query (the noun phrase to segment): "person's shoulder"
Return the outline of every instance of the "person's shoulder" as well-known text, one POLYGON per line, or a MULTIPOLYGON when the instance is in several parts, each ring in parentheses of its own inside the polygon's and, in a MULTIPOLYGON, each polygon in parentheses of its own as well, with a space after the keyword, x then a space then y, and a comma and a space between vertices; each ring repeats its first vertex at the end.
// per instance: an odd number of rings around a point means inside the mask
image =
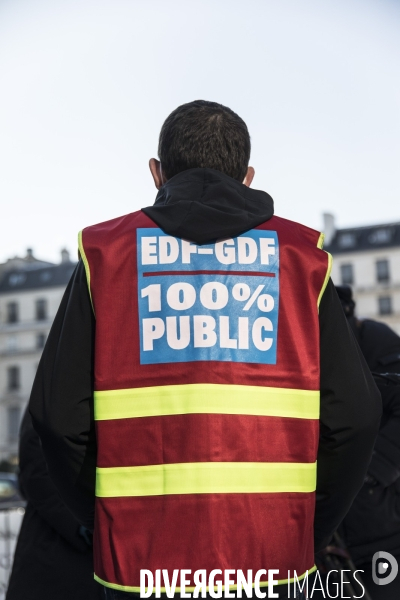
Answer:
POLYGON ((116 230, 122 226, 130 224, 133 224, 142 219, 146 219, 145 214, 140 210, 108 220, 90 225, 84 228, 83 231, 111 231, 116 230))
POLYGON ((106 247, 118 247, 122 240, 127 239, 132 240, 136 230, 142 227, 144 228, 155 227, 154 223, 145 214, 141 209, 134 212, 106 221, 89 226, 80 231, 78 235, 78 244, 81 256, 83 257, 88 249, 92 249, 106 247))
MULTIPOLYGON (((371 369, 377 368, 378 363, 384 364, 388 364, 392 361, 382 363, 383 360, 393 353, 399 354, 400 350, 400 338, 396 332, 384 323, 370 319, 361 319, 360 341, 361 347, 369 363, 371 369)), ((398 360, 397 356, 394 356, 394 362, 398 360)))
POLYGON ((286 230, 293 236, 299 238, 313 246, 322 249, 324 238, 324 234, 319 231, 299 222, 287 219, 274 215, 270 220, 270 224, 286 230))
POLYGON ((394 339, 400 340, 400 336, 391 328, 386 324, 382 322, 371 319, 361 319, 362 328, 364 332, 370 332, 374 334, 380 334, 380 335, 394 339))
POLYGON ((96 244, 110 243, 117 242, 118 240, 127 236, 131 237, 135 230, 142 227, 147 228, 156 226, 146 214, 141 209, 134 212, 106 221, 92 225, 83 229, 79 234, 79 241, 80 245, 85 243, 96 244))

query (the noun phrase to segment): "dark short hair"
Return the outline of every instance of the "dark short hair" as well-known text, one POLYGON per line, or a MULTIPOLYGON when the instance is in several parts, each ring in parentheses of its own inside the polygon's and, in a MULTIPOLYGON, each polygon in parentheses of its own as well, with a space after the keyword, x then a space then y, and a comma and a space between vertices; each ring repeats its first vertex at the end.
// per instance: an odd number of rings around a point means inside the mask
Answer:
POLYGON ((203 100, 197 100, 177 107, 166 119, 161 129, 159 140, 158 153, 165 177, 169 179, 180 172, 193 168, 211 168, 222 172, 239 181, 243 181, 248 168, 251 147, 249 133, 245 122, 234 112, 229 108, 217 103, 203 100))

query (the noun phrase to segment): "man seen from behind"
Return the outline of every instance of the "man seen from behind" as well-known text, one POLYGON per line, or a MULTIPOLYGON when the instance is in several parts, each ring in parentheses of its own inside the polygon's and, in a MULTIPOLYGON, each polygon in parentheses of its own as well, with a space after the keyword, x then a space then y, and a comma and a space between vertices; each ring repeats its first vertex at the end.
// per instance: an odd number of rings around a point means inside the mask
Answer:
POLYGON ((322 248, 323 237, 318 231, 274 215, 273 199, 265 192, 250 188, 255 173, 250 164, 250 136, 245 122, 232 110, 215 102, 195 101, 174 109, 161 128, 157 160, 150 159, 150 168, 158 193, 154 206, 84 229, 78 238, 81 259, 66 292, 47 343, 32 392, 30 409, 51 473, 66 504, 84 526, 94 530, 95 577, 105 588, 107 598, 123 599, 140 593, 140 570, 166 570, 171 583, 174 570, 188 570, 188 589, 195 587, 194 572, 205 568, 208 582, 210 571, 231 569, 234 591, 237 571, 261 573, 260 589, 267 593, 268 569, 276 569, 280 598, 287 597, 287 581, 314 570, 314 551, 325 547, 362 484, 369 463, 381 412, 379 393, 348 326, 330 276, 331 258, 322 248))

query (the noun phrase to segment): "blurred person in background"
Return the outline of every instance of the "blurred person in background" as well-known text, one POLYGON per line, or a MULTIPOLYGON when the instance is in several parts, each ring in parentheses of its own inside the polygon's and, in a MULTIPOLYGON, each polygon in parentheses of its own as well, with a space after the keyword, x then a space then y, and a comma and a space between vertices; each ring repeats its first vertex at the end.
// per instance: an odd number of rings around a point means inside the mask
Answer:
MULTIPOLYGON (((398 600, 400 596, 400 576, 387 585, 376 585, 372 578, 372 559, 375 552, 384 551, 391 553, 400 564, 400 337, 387 325, 378 321, 358 318, 355 313, 356 306, 350 286, 335 286, 345 314, 376 381, 383 403, 383 414, 370 465, 362 487, 338 531, 356 568, 362 570, 361 578, 373 600, 398 600)), ((318 600, 324 596, 320 594, 314 597, 318 600)))
POLYGON ((400 575, 387 585, 376 585, 372 578, 372 556, 379 551, 390 552, 400 564, 400 374, 375 375, 375 380, 381 393, 383 404, 383 412, 380 429, 376 442, 372 458, 365 481, 350 510, 339 529, 340 534, 356 567, 364 571, 361 575, 363 581, 373 600, 400 600, 400 575))
POLYGON ((19 457, 20 472, 19 477, 20 489, 27 502, 25 513, 18 539, 6 600, 100 600, 104 598, 101 587, 93 578, 93 553, 91 533, 81 526, 62 501, 59 492, 49 476, 39 437, 33 427, 28 410, 26 410, 21 426, 20 434, 19 457))
POLYGON ((345 285, 341 286, 335 286, 344 310, 345 314, 369 367, 371 371, 381 373, 400 373, 400 337, 388 326, 384 323, 375 320, 369 319, 358 318, 355 313, 356 304, 353 298, 352 290, 350 286, 345 285))
POLYGON ((82 524, 94 530, 95 573, 110 600, 123 599, 139 593, 140 569, 167 569, 171 580, 174 569, 253 569, 280 569, 280 598, 287 597, 287 569, 301 576, 314 567, 314 547, 323 549, 347 512, 364 479, 380 420, 382 400, 347 322, 330 277, 330 256, 322 250, 323 235, 316 231, 274 215, 273 200, 266 192, 250 188, 255 170, 249 166, 250 138, 245 122, 230 109, 214 102, 196 101, 178 107, 165 121, 159 139, 159 160, 150 159, 150 168, 158 193, 154 206, 83 230, 80 236, 80 261, 69 284, 50 332, 32 391, 29 410, 40 435, 49 470, 66 503, 82 524), (270 292, 244 306, 237 303, 249 297, 251 288, 270 292))

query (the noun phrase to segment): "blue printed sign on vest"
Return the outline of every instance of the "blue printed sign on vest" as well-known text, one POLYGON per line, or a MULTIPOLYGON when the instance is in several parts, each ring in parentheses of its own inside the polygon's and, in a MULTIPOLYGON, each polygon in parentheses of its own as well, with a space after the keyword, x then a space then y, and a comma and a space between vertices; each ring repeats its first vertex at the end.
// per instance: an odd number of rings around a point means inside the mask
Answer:
POLYGON ((276 364, 279 293, 279 248, 277 232, 255 229, 237 237, 199 246, 191 242, 170 236, 158 228, 138 228, 137 233, 138 267, 138 294, 140 341, 140 363, 144 364, 201 361, 227 361, 270 364, 276 364))

